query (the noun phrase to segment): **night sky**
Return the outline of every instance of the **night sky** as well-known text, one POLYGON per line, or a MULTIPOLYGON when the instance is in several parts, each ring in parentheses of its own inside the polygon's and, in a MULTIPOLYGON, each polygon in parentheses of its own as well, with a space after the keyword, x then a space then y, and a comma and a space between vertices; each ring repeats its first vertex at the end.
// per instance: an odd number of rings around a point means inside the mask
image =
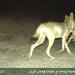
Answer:
POLYGON ((44 17, 48 17, 49 18, 53 17, 56 18, 54 17, 59 18, 61 17, 62 19, 65 14, 69 14, 71 11, 74 12, 75 12, 75 0, 0 0, 0 14, 4 15, 4 14, 8 15, 6 14, 10 15, 20 13, 24 14, 26 16, 32 16, 36 17, 34 16, 44 17))

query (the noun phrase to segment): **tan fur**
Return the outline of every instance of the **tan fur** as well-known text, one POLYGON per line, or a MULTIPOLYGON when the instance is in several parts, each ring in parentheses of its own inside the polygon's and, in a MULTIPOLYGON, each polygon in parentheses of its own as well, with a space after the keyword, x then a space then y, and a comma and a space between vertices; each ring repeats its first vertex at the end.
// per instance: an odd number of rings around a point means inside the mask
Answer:
POLYGON ((71 37, 69 38, 68 45, 71 41, 71 40, 75 41, 75 27, 74 25, 74 29, 73 29, 71 37))
POLYGON ((74 29, 72 33, 73 41, 75 41, 75 31, 74 29))
POLYGON ((71 55, 70 49, 69 48, 66 42, 66 40, 69 35, 72 31, 74 24, 74 19, 73 12, 72 14, 71 12, 69 17, 67 16, 65 16, 65 21, 63 23, 57 22, 48 22, 40 24, 37 29, 34 35, 32 36, 34 37, 38 37, 38 39, 36 43, 31 46, 31 49, 29 55, 30 59, 32 56, 32 55, 34 48, 35 48, 44 42, 46 36, 49 42, 49 44, 47 48, 46 53, 51 59, 55 59, 54 58, 50 53, 51 47, 53 46, 54 42, 55 39, 58 38, 62 38, 62 50, 60 52, 64 51, 64 46, 66 48, 67 52, 71 55))

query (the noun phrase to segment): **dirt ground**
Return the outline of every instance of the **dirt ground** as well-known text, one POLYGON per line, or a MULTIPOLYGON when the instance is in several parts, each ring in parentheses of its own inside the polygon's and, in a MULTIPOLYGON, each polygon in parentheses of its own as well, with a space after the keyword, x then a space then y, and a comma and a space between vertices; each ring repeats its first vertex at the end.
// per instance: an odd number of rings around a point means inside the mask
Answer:
POLYGON ((54 60, 50 60, 50 58, 46 55, 45 51, 47 47, 48 43, 47 38, 46 41, 42 45, 38 47, 34 50, 33 55, 31 59, 29 58, 29 54, 30 48, 33 43, 35 43, 36 40, 32 41, 30 39, 32 35, 36 29, 37 25, 41 22, 38 20, 36 20, 32 18, 25 18, 27 19, 23 18, 24 17, 17 19, 19 18, 9 18, 4 17, 0 18, 0 68, 75 68, 75 43, 73 42, 70 43, 69 46, 70 49, 73 54, 72 56, 69 55, 66 50, 62 53, 59 54, 58 52, 61 48, 61 39, 56 39, 54 44, 52 48, 51 49, 51 54, 56 57, 55 58, 54 60))

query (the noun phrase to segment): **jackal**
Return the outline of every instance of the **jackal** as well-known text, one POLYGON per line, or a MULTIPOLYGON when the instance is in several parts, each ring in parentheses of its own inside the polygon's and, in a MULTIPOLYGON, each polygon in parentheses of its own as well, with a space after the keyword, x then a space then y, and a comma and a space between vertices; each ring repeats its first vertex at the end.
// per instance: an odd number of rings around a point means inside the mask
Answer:
POLYGON ((49 44, 47 48, 46 53, 48 56, 49 57, 52 59, 54 59, 54 58, 50 53, 51 48, 53 45, 55 39, 58 38, 62 38, 62 50, 58 51, 60 52, 64 51, 64 47, 65 47, 67 51, 71 56, 71 52, 67 44, 66 40, 70 33, 72 32, 74 24, 74 17, 73 13, 70 13, 70 16, 65 15, 67 16, 65 16, 65 21, 61 23, 62 22, 46 22, 39 25, 34 35, 33 36, 34 38, 38 38, 37 42, 35 44, 31 45, 31 49, 29 55, 29 56, 31 59, 32 55, 34 48, 35 48, 43 43, 45 39, 46 36, 49 42, 49 44))

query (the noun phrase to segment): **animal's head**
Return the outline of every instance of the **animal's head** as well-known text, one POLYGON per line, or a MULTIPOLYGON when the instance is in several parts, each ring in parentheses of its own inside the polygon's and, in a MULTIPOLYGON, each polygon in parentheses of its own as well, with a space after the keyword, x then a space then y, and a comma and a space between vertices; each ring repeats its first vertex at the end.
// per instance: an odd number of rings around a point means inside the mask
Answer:
POLYGON ((67 15, 65 15, 65 19, 64 22, 69 22, 69 16, 67 15))
POLYGON ((64 22, 69 23, 69 27, 73 30, 74 26, 75 27, 74 23, 75 25, 74 16, 73 11, 72 13, 71 11, 70 16, 67 16, 66 14, 64 22))

